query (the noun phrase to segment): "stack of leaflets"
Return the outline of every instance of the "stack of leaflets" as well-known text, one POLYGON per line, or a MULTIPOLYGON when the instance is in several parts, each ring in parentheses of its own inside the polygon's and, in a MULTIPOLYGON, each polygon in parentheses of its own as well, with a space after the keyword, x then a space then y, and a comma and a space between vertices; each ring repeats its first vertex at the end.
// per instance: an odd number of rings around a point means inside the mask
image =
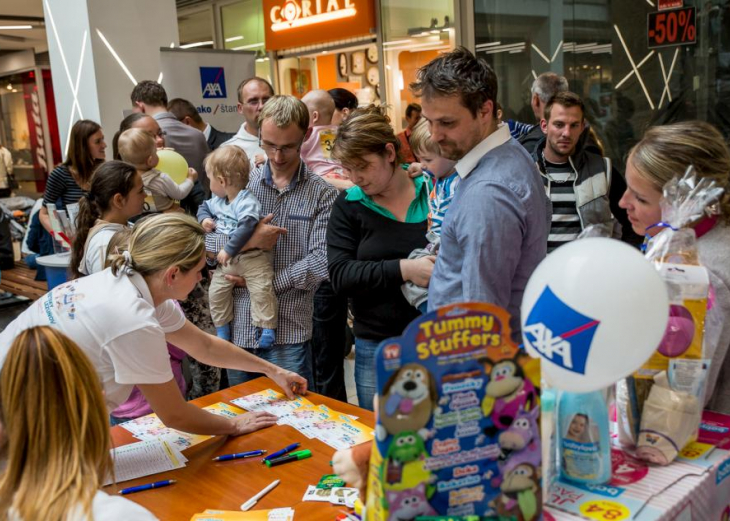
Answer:
POLYGON ((289 425, 311 439, 317 439, 337 450, 345 449, 373 439, 373 429, 356 420, 357 418, 331 409, 325 405, 316 405, 303 397, 298 397, 292 400, 287 399, 283 394, 272 389, 262 391, 231 400, 234 404, 249 411, 267 411, 279 417, 277 424, 282 425, 289 425))
MULTIPOLYGON (((212 438, 210 435, 199 435, 191 434, 171 429, 165 426, 155 413, 131 420, 121 424, 120 426, 132 433, 133 436, 141 440, 163 440, 169 443, 180 451, 184 450, 212 438)), ((203 407, 203 409, 218 415, 232 418, 246 412, 241 409, 222 402, 220 402, 209 406, 203 407)))

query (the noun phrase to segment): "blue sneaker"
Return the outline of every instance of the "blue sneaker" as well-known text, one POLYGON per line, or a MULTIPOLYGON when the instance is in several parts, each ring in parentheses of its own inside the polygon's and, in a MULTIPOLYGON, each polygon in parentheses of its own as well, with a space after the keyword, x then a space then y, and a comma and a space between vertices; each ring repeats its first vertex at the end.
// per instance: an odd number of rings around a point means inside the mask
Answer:
POLYGON ((216 335, 221 339, 226 341, 230 341, 231 336, 230 333, 230 324, 224 324, 226 325, 216 327, 216 335))
POLYGON ((275 329, 262 329, 261 335, 259 339, 259 348, 268 348, 273 346, 274 344, 276 332, 275 329))
POLYGON ((428 311, 428 300, 417 306, 418 311, 422 314, 426 314, 428 311))

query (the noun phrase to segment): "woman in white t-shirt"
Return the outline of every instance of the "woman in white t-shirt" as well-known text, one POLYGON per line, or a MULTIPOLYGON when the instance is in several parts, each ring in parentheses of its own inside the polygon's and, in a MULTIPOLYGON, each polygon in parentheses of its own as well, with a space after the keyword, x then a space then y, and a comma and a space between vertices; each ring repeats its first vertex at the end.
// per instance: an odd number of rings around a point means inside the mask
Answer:
POLYGON ((141 176, 132 165, 121 161, 110 161, 99 166, 92 178, 89 192, 79 200, 79 211, 76 223, 77 231, 72 247, 71 269, 73 278, 102 271, 105 263, 107 246, 112 236, 118 231, 126 227, 129 220, 142 213, 146 194, 141 176))
POLYGON ((144 508, 124 498, 110 496, 99 490, 113 468, 110 452, 111 440, 101 387, 89 360, 78 347, 64 335, 49 327, 38 327, 24 330, 14 341, 0 375, 0 420, 3 426, 7 466, 0 480, 0 518, 12 521, 57 520, 74 521, 127 521, 151 521, 157 519, 144 508))
MULTIPOLYGON (((188 321, 172 300, 185 299, 200 279, 205 262, 204 230, 193 218, 180 214, 162 214, 149 217, 134 225, 127 252, 109 255, 111 267, 98 273, 62 284, 43 296, 11 323, 0 335, 0 363, 4 360, 10 345, 20 332, 33 326, 50 325, 69 336, 91 360, 102 383, 109 412, 127 400, 133 386, 137 385, 152 409, 168 427, 192 433, 238 435, 273 425, 277 417, 264 413, 249 413, 230 419, 212 414, 185 401, 173 378, 166 343, 168 341, 199 361, 209 365, 265 374, 276 382, 289 397, 306 393, 306 380, 297 374, 278 367, 230 343, 202 331, 188 321)), ((256 234, 246 246, 253 246, 256 234)))

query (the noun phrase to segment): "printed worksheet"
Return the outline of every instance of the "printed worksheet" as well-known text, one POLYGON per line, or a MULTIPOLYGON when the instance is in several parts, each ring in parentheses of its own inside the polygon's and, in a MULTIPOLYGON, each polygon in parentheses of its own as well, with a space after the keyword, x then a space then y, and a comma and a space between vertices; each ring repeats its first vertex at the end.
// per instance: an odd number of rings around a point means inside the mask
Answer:
MULTIPOLYGON (((133 436, 141 440, 154 440, 158 439, 166 441, 181 451, 203 442, 213 437, 209 435, 197 435, 183 432, 168 428, 162 422, 157 415, 153 413, 124 423, 119 426, 131 432, 133 436)), ((202 408, 214 414, 231 418, 244 413, 245 411, 239 408, 223 402, 219 402, 202 408)))
POLYGON ((271 389, 266 390, 230 400, 236 405, 249 411, 262 411, 271 413, 280 418, 280 424, 284 424, 281 420, 295 410, 305 405, 313 405, 309 400, 303 397, 299 396, 294 399, 290 400, 282 393, 271 389))
POLYGON ((279 417, 277 424, 291 426, 310 439, 318 439, 324 443, 336 449, 345 449, 366 441, 373 439, 373 430, 357 421, 357 417, 334 411, 324 404, 316 405, 305 398, 299 397, 293 400, 289 400, 281 393, 272 389, 267 390, 231 400, 237 405, 250 411, 267 411, 279 417))
POLYGON ((105 482, 105 486, 114 482, 118 483, 146 476, 184 467, 187 460, 178 449, 168 442, 159 440, 147 440, 112 449, 111 453, 114 464, 114 481, 110 475, 105 482))

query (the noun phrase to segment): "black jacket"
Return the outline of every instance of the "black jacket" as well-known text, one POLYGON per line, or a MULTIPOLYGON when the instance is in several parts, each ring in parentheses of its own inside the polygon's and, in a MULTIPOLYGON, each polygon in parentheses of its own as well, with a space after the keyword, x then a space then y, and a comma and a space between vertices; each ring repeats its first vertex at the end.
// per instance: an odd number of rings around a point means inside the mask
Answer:
POLYGON ((210 133, 208 138, 207 143, 211 150, 215 150, 222 144, 229 139, 235 135, 234 133, 223 132, 218 130, 211 125, 210 128, 210 133))

